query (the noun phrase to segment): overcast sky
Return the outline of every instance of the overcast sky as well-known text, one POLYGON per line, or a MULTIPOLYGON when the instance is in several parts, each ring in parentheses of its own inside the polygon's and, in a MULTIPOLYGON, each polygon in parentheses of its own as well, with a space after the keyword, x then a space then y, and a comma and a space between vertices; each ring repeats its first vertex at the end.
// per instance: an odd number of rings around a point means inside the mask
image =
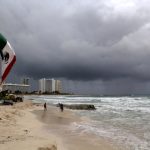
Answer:
POLYGON ((150 4, 149 0, 43 0, 45 1, 37 0, 0 0, 0 31, 10 42, 16 52, 17 60, 15 67, 13 68, 9 77, 11 80, 23 76, 27 76, 35 79, 36 80, 43 77, 50 78, 61 78, 65 84, 64 89, 70 91, 79 93, 108 94, 128 94, 137 93, 141 94, 150 93, 150 4))

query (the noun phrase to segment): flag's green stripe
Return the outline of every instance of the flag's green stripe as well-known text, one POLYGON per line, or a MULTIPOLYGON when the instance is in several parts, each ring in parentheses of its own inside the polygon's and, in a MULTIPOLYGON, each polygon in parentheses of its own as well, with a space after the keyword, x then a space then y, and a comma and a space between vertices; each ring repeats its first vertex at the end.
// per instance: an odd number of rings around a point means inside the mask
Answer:
POLYGON ((4 48, 7 43, 7 41, 4 36, 0 33, 0 51, 4 48))

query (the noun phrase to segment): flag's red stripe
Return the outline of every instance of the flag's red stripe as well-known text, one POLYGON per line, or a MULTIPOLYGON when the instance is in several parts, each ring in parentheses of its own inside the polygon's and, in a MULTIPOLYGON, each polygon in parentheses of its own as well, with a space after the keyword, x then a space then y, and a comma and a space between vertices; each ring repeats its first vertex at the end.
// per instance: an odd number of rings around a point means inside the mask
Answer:
POLYGON ((14 56, 13 59, 6 69, 3 75, 2 76, 2 81, 0 82, 3 82, 8 74, 12 67, 16 61, 16 56, 14 56))

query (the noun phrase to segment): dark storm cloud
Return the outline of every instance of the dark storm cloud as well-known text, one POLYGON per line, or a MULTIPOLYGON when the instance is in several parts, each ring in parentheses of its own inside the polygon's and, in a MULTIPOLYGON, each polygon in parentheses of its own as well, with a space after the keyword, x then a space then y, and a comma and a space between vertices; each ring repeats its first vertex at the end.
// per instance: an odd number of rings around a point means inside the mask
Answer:
POLYGON ((18 74, 18 76, 25 75, 36 78, 47 77, 60 77, 72 80, 101 80, 105 81, 110 80, 115 80, 124 78, 145 81, 150 80, 150 46, 149 42, 150 28, 150 13, 148 0, 141 1, 137 0, 116 1, 114 0, 87 0, 83 1, 75 0, 65 0, 61 1, 55 0, 45 0, 44 2, 37 0, 29 0, 31 1, 19 0, 12 1, 6 0, 0 0, 1 5, 0 14, 0 18, 1 22, 0 26, 0 30, 9 40, 12 44, 16 52, 17 58, 17 63, 13 72, 18 74))

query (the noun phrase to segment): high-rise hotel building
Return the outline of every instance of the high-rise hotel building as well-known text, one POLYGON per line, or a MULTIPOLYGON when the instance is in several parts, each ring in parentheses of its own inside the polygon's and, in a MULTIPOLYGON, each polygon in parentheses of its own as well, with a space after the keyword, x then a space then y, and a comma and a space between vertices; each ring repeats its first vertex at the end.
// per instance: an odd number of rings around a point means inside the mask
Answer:
POLYGON ((21 78, 21 84, 28 85, 29 85, 29 81, 30 79, 26 77, 22 77, 24 78, 21 78))
POLYGON ((55 91, 62 93, 60 92, 62 92, 62 88, 61 81, 59 80, 55 80, 55 91))
POLYGON ((48 93, 55 92, 56 91, 61 92, 61 81, 52 79, 50 79, 43 78, 39 80, 39 92, 43 93, 47 92, 48 93))

